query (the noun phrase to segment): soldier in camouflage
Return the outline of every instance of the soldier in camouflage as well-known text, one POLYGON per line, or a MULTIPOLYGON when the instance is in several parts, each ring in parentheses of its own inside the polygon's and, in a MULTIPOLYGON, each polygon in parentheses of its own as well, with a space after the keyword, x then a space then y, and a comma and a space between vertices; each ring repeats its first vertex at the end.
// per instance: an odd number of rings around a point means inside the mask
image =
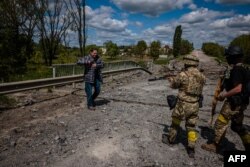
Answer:
POLYGON ((225 52, 225 54, 228 64, 232 67, 225 71, 223 88, 227 91, 221 93, 216 100, 223 101, 224 103, 214 125, 215 136, 212 142, 207 144, 201 145, 202 149, 213 152, 217 152, 219 150, 219 146, 222 139, 225 135, 227 129, 229 125, 229 121, 231 120, 231 129, 237 133, 240 137, 245 147, 246 151, 250 151, 250 135, 243 125, 244 112, 249 104, 249 97, 244 97, 242 94, 245 82, 245 69, 242 63, 243 53, 240 47, 236 46, 230 46, 225 52))
POLYGON ((205 84, 205 76, 198 70, 199 60, 196 56, 192 55, 188 55, 183 58, 184 62, 185 70, 181 72, 175 77, 169 79, 171 83, 171 87, 175 89, 179 89, 178 100, 172 114, 172 123, 167 136, 168 141, 167 141, 170 145, 174 144, 178 131, 181 122, 184 118, 186 122, 187 135, 188 139, 188 146, 187 151, 190 158, 194 158, 194 151, 195 145, 197 138, 196 124, 198 119, 199 103, 199 99, 201 96, 203 88, 205 84))

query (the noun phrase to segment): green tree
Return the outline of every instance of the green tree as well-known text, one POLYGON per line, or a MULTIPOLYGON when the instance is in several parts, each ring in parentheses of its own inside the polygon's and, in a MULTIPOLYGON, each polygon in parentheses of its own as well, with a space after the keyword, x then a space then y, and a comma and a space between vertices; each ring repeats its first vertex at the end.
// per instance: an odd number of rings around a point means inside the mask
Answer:
POLYGON ((155 60, 159 58, 160 53, 161 45, 160 41, 153 41, 150 46, 150 56, 155 60))
POLYGON ((0 66, 0 80, 5 81, 9 81, 10 78, 19 74, 23 74, 27 68, 27 61, 30 57, 33 51, 33 43, 32 39, 35 25, 36 25, 36 18, 34 15, 35 10, 34 9, 34 0, 2 0, 0 3, 0 21, 1 19, 0 26, 0 57, 1 61, 0 66))
POLYGON ((244 63, 249 64, 250 64, 250 34, 244 34, 246 35, 241 35, 237 37, 231 41, 230 46, 239 46, 243 49, 244 55, 244 60, 243 58, 244 63))
POLYGON ((224 47, 219 45, 220 44, 209 42, 205 43, 202 44, 202 49, 205 54, 215 57, 219 57, 222 58, 224 54, 224 47))
POLYGON ((37 27, 39 31, 40 37, 41 47, 43 54, 45 62, 45 64, 51 66, 52 64, 52 60, 54 59, 60 43, 62 42, 62 38, 66 35, 65 34, 71 25, 73 21, 73 20, 70 13, 65 11, 64 8, 66 7, 65 3, 59 0, 37 0, 36 11, 37 9, 38 22, 37 27), (52 6, 50 5, 53 4, 52 6))
POLYGON ((185 55, 190 53, 194 48, 193 47, 193 43, 190 43, 188 40, 182 39, 181 42, 180 55, 185 55))
POLYGON ((140 55, 140 56, 142 59, 144 55, 147 48, 147 45, 145 41, 143 40, 140 41, 139 40, 135 48, 135 50, 136 54, 135 52, 136 55, 140 55))
POLYGON ((173 54, 176 58, 180 53, 181 43, 181 38, 182 32, 181 25, 178 25, 175 30, 175 32, 173 40, 173 54))
POLYGON ((125 54, 125 55, 130 56, 132 55, 132 48, 134 47, 130 46, 124 46, 123 50, 125 54))
POLYGON ((78 35, 78 39, 80 55, 81 57, 86 56, 85 54, 89 52, 86 52, 86 48, 84 51, 84 46, 85 48, 87 38, 86 33, 86 22, 85 24, 86 19, 86 15, 85 10, 86 0, 64 0, 67 9, 70 13, 73 19, 73 24, 71 28, 73 31, 77 31, 78 35))
POLYGON ((107 41, 104 43, 104 47, 105 46, 107 50, 106 51, 106 55, 110 56, 111 59, 113 59, 117 56, 119 55, 119 49, 117 45, 118 44, 116 44, 111 41, 107 41))

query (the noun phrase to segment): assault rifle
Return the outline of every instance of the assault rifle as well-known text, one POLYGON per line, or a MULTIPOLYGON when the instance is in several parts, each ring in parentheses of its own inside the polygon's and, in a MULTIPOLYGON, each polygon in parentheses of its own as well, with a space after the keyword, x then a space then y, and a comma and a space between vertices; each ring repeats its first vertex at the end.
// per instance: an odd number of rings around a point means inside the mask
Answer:
POLYGON ((217 105, 218 99, 217 99, 220 94, 223 90, 223 83, 226 76, 229 75, 230 71, 230 67, 226 64, 222 64, 221 61, 219 65, 223 67, 225 69, 223 75, 220 75, 219 80, 218 78, 217 84, 215 89, 214 94, 212 101, 211 117, 208 123, 211 128, 212 126, 215 113, 215 110, 217 105))
POLYGON ((210 126, 212 127, 214 115, 215 115, 215 111, 217 104, 218 100, 217 99, 219 95, 222 91, 222 89, 223 77, 220 77, 218 81, 215 89, 213 98, 212 102, 211 117, 209 122, 209 126, 210 126))

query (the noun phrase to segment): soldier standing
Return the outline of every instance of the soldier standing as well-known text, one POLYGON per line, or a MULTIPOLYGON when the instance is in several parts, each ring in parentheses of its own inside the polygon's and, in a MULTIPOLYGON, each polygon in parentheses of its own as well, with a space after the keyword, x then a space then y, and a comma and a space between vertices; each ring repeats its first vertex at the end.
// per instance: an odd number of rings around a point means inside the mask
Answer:
POLYGON ((178 98, 177 103, 173 111, 172 116, 172 123, 167 136, 167 143, 171 145, 174 144, 180 125, 181 121, 185 118, 185 125, 187 130, 188 144, 187 151, 190 158, 194 158, 195 150, 194 152, 195 144, 197 137, 196 125, 198 118, 199 104, 199 100, 201 96, 203 88, 205 84, 205 76, 198 70, 199 60, 196 56, 192 55, 188 55, 183 58, 184 62, 184 67, 185 67, 184 71, 180 72, 176 77, 169 79, 171 83, 171 87, 175 89, 179 89, 178 98))
POLYGON ((243 53, 241 48, 237 46, 232 46, 225 50, 225 55, 228 63, 232 68, 227 72, 225 72, 224 80, 222 85, 226 92, 221 92, 217 99, 218 101, 224 101, 223 105, 214 125, 215 135, 214 139, 213 139, 212 143, 208 144, 202 144, 202 149, 213 152, 217 152, 218 151, 221 140, 225 135, 230 121, 231 119, 231 129, 239 135, 245 147, 246 151, 250 151, 250 135, 244 127, 243 125, 244 111, 249 103, 249 96, 245 96, 242 94, 246 77, 246 70, 242 63, 243 53))

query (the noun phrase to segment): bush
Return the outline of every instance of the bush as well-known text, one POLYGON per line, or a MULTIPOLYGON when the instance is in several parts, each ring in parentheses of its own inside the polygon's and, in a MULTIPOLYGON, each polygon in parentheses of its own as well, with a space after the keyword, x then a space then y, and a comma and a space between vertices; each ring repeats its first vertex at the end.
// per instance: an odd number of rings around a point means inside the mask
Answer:
POLYGON ((231 40, 230 46, 238 46, 242 48, 244 53, 244 63, 249 64, 250 64, 250 34, 246 35, 241 35, 237 37, 232 41, 231 40))
POLYGON ((220 60, 223 61, 225 61, 224 52, 225 48, 216 43, 208 42, 210 43, 203 43, 202 48, 203 52, 208 55, 211 56, 215 57, 220 60))
POLYGON ((185 55, 190 53, 194 48, 193 47, 193 43, 190 43, 188 40, 182 39, 181 42, 180 55, 185 55))

